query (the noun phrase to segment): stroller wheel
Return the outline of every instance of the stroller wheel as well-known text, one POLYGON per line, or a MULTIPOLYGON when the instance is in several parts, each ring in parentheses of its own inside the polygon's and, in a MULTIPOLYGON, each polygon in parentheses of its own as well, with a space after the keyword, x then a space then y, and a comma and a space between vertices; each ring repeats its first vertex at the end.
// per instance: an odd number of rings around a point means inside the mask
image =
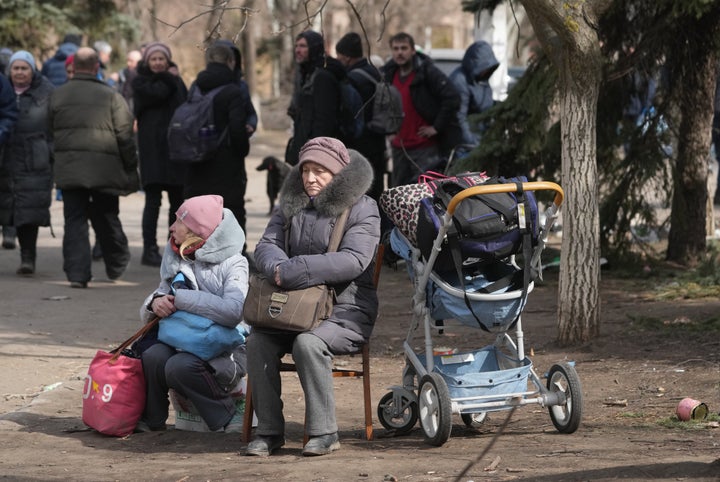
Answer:
POLYGON ((466 427, 471 428, 478 428, 482 426, 487 419, 487 412, 480 412, 476 413, 465 413, 461 414, 461 418, 466 427))
POLYGON ((557 364, 552 366, 548 373, 547 380, 547 387, 550 392, 562 392, 564 395, 565 403, 548 407, 551 420, 556 428, 561 433, 565 433, 569 434, 575 432, 579 426, 582 415, 582 405, 583 407, 581 384, 576 371, 572 366, 565 364, 557 364))
POLYGON ((440 374, 436 373, 430 373, 422 377, 419 390, 418 403, 420 424, 423 429, 426 443, 436 446, 442 446, 449 438, 451 430, 452 420, 451 401, 447 384, 440 374))
POLYGON ((395 392, 387 392, 381 399, 378 405, 377 410, 378 418, 385 429, 389 430, 393 430, 396 435, 402 435, 410 431, 416 424, 418 417, 418 409, 416 401, 401 393, 395 396, 395 392))

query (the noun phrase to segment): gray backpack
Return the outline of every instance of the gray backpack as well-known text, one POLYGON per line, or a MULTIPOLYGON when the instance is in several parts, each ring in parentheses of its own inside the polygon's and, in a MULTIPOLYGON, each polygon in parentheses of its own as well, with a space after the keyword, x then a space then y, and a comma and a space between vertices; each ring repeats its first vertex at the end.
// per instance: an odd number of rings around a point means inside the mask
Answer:
POLYGON ((367 108, 368 104, 372 103, 372 115, 365 125, 365 129, 378 134, 388 135, 396 133, 400 128, 403 121, 404 115, 401 96, 398 90, 392 84, 382 80, 378 81, 367 72, 362 69, 355 69, 350 72, 350 74, 358 73, 375 84, 375 91, 371 99, 363 108, 367 108))

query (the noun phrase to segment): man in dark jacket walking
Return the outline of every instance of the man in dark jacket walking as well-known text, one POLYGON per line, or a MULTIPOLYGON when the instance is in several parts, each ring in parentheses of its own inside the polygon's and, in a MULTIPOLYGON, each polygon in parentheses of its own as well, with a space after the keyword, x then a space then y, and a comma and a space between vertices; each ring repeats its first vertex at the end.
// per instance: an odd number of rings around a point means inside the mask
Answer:
POLYGON ((287 112, 293 120, 293 136, 286 151, 286 162, 294 166, 298 163, 300 148, 310 139, 324 136, 338 138, 340 134, 339 126, 340 78, 345 76, 343 67, 337 60, 325 55, 323 35, 308 29, 297 36, 295 42, 295 60, 296 64, 295 85, 291 104, 287 112))
MULTIPOLYGON (((380 72, 363 55, 362 39, 359 34, 350 31, 340 39, 336 45, 337 59, 346 67, 349 80, 358 91, 363 101, 363 115, 366 125, 373 115, 373 106, 372 99, 375 93, 376 83, 381 80, 380 72)), ((363 154, 373 167, 374 175, 373 183, 367 195, 378 201, 384 188, 384 178, 387 167, 386 146, 385 135, 373 132, 365 127, 360 137, 356 139, 346 140, 345 144, 349 148, 354 149, 363 154)))
POLYGON ((393 57, 384 67, 386 78, 400 91, 403 102, 404 119, 400 130, 391 140, 393 164, 392 182, 393 186, 415 183, 419 175, 428 170, 437 169, 446 161, 452 149, 462 142, 462 135, 456 115, 460 105, 459 95, 444 73, 438 69, 426 55, 415 51, 414 39, 408 33, 398 33, 389 39, 393 57))
POLYGON ((224 206, 232 211, 244 231, 246 227, 246 215, 244 200, 247 184, 247 174, 245 166, 245 158, 249 152, 249 135, 246 128, 247 120, 247 98, 236 81, 234 70, 236 66, 236 57, 231 48, 221 43, 217 43, 208 48, 206 55, 207 62, 206 69, 199 73, 191 90, 197 88, 204 94, 218 87, 225 86, 213 99, 213 112, 216 132, 225 132, 225 139, 213 159, 203 162, 189 165, 184 185, 184 197, 188 198, 201 195, 214 194, 222 196, 224 200, 224 206))
POLYGON ((123 275, 130 258, 128 241, 119 218, 119 196, 135 192, 139 187, 137 167, 138 163, 133 131, 133 118, 122 95, 96 78, 100 62, 94 49, 85 47, 79 49, 74 58, 75 74, 72 80, 55 90, 51 98, 49 120, 54 136, 55 168, 55 180, 57 187, 63 190, 64 211, 63 268, 73 288, 85 288, 92 277, 91 268, 92 263, 88 229, 88 217, 92 224, 101 247, 108 278, 113 281, 123 275))

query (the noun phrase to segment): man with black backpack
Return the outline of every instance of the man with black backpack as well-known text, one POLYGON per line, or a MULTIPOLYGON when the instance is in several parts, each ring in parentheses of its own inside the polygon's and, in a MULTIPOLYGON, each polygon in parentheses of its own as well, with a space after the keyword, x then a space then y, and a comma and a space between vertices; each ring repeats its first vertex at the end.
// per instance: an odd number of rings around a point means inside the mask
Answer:
POLYGON ((247 121, 247 98, 236 81, 235 69, 237 60, 234 51, 228 46, 221 43, 215 43, 206 50, 206 69, 199 73, 195 82, 190 90, 198 89, 203 96, 208 96, 213 91, 212 106, 212 128, 218 135, 219 141, 216 149, 207 158, 197 162, 189 162, 184 185, 184 198, 188 198, 202 195, 215 194, 223 197, 225 206, 232 211, 244 231, 246 230, 246 212, 244 204, 244 198, 247 186, 247 175, 244 158, 249 154, 249 134, 246 127, 247 121))
POLYGON ((374 180, 367 194, 377 201, 384 188, 384 179, 387 168, 387 154, 385 134, 373 131, 368 126, 373 117, 373 98, 375 94, 377 83, 382 81, 380 72, 363 55, 363 47, 360 35, 354 32, 350 32, 343 36, 336 44, 337 59, 346 67, 349 80, 359 93, 363 102, 362 114, 365 126, 359 138, 346 140, 346 146, 356 150, 365 156, 372 165, 374 172, 374 180))
POLYGON ((294 50, 296 66, 294 91, 288 114, 293 120, 293 136, 288 145, 286 152, 286 162, 291 165, 298 164, 300 148, 309 140, 316 137, 327 137, 342 138, 340 116, 341 92, 340 82, 346 75, 343 67, 338 60, 326 55, 322 34, 308 29, 296 37, 294 50))

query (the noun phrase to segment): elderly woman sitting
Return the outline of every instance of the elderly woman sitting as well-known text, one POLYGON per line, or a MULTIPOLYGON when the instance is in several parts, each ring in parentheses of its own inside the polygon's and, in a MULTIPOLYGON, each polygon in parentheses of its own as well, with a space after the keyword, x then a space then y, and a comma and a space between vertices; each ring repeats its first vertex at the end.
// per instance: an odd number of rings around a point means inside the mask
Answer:
POLYGON ((258 420, 256 438, 247 446, 246 455, 266 456, 284 445, 285 422, 281 397, 280 360, 286 353, 292 353, 306 400, 305 419, 309 440, 303 449, 303 456, 327 454, 339 448, 332 377, 333 355, 357 352, 370 337, 377 314, 377 297, 372 277, 375 256, 380 234, 380 220, 376 202, 364 194, 372 183, 372 167, 364 157, 355 151, 349 152, 341 142, 333 138, 319 137, 308 141, 301 149, 298 165, 291 170, 281 192, 281 200, 255 250, 255 261, 258 271, 275 279, 276 284, 290 290, 326 283, 335 288, 336 298, 332 316, 310 332, 298 333, 254 330, 247 342, 248 372, 253 384, 253 402, 258 420), (349 214, 338 251, 326 253, 331 232, 337 217, 349 207, 349 214))

